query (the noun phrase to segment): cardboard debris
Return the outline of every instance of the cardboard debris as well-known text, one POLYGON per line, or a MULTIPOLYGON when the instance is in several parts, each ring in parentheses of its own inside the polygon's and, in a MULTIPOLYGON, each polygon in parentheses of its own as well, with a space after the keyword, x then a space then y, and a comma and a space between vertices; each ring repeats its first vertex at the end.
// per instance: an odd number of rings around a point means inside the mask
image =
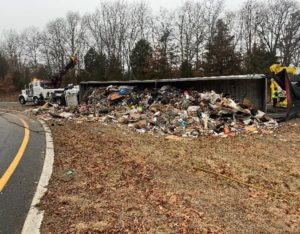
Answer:
POLYGON ((254 126, 245 126, 244 128, 246 131, 255 133, 258 132, 257 128, 254 126))
POLYGON ((277 122, 269 117, 263 112, 254 108, 252 103, 247 100, 242 103, 237 102, 229 97, 218 94, 213 91, 200 93, 194 90, 182 90, 166 85, 157 90, 155 89, 139 89, 129 86, 109 86, 105 88, 96 88, 88 90, 84 95, 86 104, 71 108, 45 105, 37 110, 34 110, 34 114, 44 117, 46 112, 51 118, 61 118, 70 119, 75 118, 79 121, 99 121, 105 123, 116 123, 122 125, 127 125, 140 133, 157 133, 163 135, 171 135, 181 137, 188 137, 195 138, 203 135, 226 136, 232 136, 239 133, 250 132, 257 132, 261 129, 273 129, 277 127, 277 122))
POLYGON ((122 98, 123 96, 118 93, 112 93, 109 98, 111 101, 114 101, 122 98))

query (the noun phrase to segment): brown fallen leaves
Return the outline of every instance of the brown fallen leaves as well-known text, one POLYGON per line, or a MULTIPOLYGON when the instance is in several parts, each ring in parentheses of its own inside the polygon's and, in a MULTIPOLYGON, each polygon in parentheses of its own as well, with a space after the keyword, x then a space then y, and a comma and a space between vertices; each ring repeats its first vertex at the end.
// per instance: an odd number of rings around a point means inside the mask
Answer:
POLYGON ((300 192, 300 155, 293 152, 300 152, 300 139, 295 138, 300 129, 300 121, 296 120, 290 124, 296 124, 293 129, 286 125, 275 135, 253 135, 222 139, 210 137, 205 137, 195 140, 177 139, 166 139, 156 136, 137 134, 125 128, 106 126, 97 123, 56 122, 50 123, 54 138, 55 150, 55 158, 54 173, 47 192, 40 207, 46 211, 42 229, 42 233, 242 233, 266 232, 270 233, 289 232, 300 233, 300 196, 276 196, 243 186, 195 169, 200 165, 222 174, 264 187, 274 189, 283 193, 300 192), (280 138, 288 140, 283 144, 276 141, 280 138), (65 174, 70 169, 74 172, 70 177, 65 174))

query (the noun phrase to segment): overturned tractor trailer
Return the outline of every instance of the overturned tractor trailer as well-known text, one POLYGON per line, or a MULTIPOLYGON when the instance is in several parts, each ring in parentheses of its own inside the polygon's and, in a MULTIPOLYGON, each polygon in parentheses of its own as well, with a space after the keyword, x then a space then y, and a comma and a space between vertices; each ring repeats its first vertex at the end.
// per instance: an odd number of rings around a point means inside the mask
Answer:
POLYGON ((248 75, 217 76, 209 77, 179 78, 152 80, 139 80, 117 81, 91 81, 81 82, 80 85, 79 98, 82 103, 87 101, 86 93, 92 88, 102 87, 106 87, 110 85, 123 86, 135 86, 141 88, 160 88, 166 85, 170 85, 180 89, 195 90, 201 92, 214 90, 213 91, 227 95, 236 100, 242 101, 246 99, 250 101, 257 108, 266 112, 267 108, 268 95, 267 94, 268 87, 267 82, 267 77, 262 74, 250 74, 248 75))

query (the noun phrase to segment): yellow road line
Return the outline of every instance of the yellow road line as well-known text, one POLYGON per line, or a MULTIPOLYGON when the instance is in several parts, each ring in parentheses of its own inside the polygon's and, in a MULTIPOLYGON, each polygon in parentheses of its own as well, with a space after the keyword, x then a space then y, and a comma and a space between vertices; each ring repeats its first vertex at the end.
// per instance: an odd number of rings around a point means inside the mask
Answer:
POLYGON ((6 171, 3 175, 0 180, 0 191, 1 193, 3 189, 7 183, 17 167, 23 156, 27 146, 28 142, 29 142, 30 132, 28 124, 21 118, 19 117, 17 117, 22 123, 24 127, 24 135, 21 146, 20 147, 14 159, 6 171))

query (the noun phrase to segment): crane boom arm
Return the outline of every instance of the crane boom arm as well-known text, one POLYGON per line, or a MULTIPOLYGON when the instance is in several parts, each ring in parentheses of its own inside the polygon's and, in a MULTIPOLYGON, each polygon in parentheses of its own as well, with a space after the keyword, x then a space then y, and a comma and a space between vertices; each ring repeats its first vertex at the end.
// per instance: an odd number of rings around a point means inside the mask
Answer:
POLYGON ((270 71, 273 73, 277 74, 284 70, 285 69, 288 74, 296 75, 300 74, 300 67, 295 67, 291 66, 287 67, 282 66, 279 64, 274 64, 270 66, 270 71))
POLYGON ((70 60, 68 64, 66 64, 66 65, 59 73, 52 77, 52 79, 51 79, 54 86, 55 87, 60 87, 63 79, 64 77, 70 69, 74 68, 78 61, 78 58, 76 56, 72 56, 71 58, 70 56, 70 60))

